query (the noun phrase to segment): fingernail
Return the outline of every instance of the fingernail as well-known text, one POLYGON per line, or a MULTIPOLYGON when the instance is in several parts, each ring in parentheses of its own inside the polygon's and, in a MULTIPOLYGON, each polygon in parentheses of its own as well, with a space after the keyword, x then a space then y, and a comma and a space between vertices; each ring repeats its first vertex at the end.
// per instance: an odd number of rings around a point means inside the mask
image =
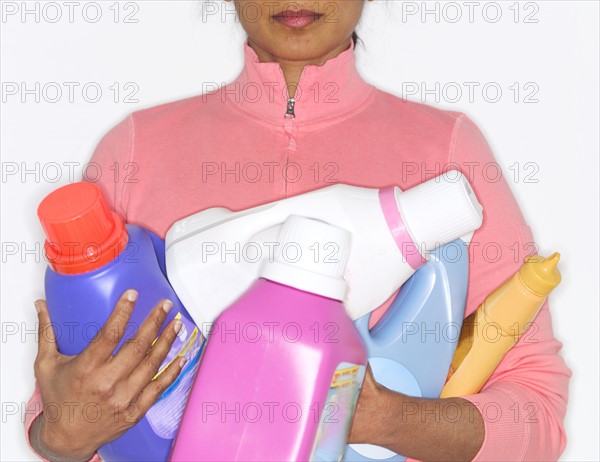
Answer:
POLYGON ((174 329, 175 333, 179 333, 182 327, 182 322, 180 320, 176 320, 174 324, 174 329))
POLYGON ((129 290, 127 293, 127 300, 131 302, 137 301, 138 295, 137 291, 133 290, 129 290))
POLYGON ((187 359, 184 357, 182 357, 179 363, 180 368, 183 368, 187 362, 187 359))
POLYGON ((34 305, 37 313, 39 314, 41 309, 39 305, 39 301, 37 299, 35 302, 34 300, 34 305))
POLYGON ((163 310, 167 313, 169 312, 173 305, 173 303, 169 300, 165 300, 162 305, 163 310))

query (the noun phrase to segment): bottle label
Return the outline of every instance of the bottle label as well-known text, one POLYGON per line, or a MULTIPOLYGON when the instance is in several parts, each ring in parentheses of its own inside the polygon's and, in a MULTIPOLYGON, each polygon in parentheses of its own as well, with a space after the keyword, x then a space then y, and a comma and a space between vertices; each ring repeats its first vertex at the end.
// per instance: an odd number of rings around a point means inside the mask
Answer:
POLYGON ((147 413, 146 417, 153 431, 159 436, 166 439, 173 439, 176 435, 194 379, 205 344, 205 339, 193 322, 180 312, 174 317, 182 322, 182 326, 167 356, 163 362, 154 378, 158 377, 172 362, 185 357, 187 361, 183 369, 173 384, 166 389, 147 413))
POLYGON ((321 411, 321 416, 310 461, 340 461, 344 454, 357 400, 366 370, 365 366, 343 362, 338 365, 333 376, 330 388, 326 402, 321 411))

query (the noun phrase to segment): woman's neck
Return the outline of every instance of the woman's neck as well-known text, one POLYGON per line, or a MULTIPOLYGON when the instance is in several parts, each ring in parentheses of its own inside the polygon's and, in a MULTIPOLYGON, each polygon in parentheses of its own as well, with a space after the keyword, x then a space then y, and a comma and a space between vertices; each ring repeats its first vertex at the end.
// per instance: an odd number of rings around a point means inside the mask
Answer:
POLYGON ((335 57, 340 53, 346 50, 350 46, 351 42, 347 41, 343 43, 330 52, 314 59, 304 60, 294 60, 282 59, 269 53, 261 48, 249 39, 248 43, 256 53, 260 62, 275 62, 279 63, 283 73, 290 98, 295 97, 296 89, 302 72, 306 65, 314 65, 321 66, 328 60, 335 57))

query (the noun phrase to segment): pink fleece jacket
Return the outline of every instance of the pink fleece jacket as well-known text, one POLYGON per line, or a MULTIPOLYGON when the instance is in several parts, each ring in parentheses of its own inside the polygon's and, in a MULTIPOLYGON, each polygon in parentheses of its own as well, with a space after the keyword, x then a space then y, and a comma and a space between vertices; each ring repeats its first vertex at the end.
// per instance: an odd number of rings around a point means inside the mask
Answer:
MULTIPOLYGON (((99 182, 114 209, 130 223, 142 225, 162 236, 176 220, 210 207, 220 206, 239 210, 302 193, 338 182, 377 189, 394 184, 407 189, 450 169, 459 169, 467 176, 484 208, 484 221, 471 242, 469 286, 466 316, 475 310, 484 297, 516 271, 525 257, 535 251, 534 239, 484 137, 470 119, 461 113, 444 111, 405 100, 381 91, 364 81, 355 68, 355 52, 353 46, 321 66, 307 65, 300 78, 293 108, 289 105, 284 77, 278 63, 261 63, 247 41, 244 46, 245 67, 235 81, 210 93, 135 112, 110 131, 96 147, 85 179, 99 182), (295 118, 283 116, 293 110, 295 118)), ((506 356, 480 394, 464 397, 476 405, 485 420, 485 440, 475 460, 557 460, 566 444, 563 426, 570 373, 559 353, 562 344, 553 337, 549 308, 546 302, 535 321, 535 325, 506 356)), ((37 387, 28 405, 38 412, 43 408, 37 387)), ((28 413, 27 431, 36 413, 28 413)))

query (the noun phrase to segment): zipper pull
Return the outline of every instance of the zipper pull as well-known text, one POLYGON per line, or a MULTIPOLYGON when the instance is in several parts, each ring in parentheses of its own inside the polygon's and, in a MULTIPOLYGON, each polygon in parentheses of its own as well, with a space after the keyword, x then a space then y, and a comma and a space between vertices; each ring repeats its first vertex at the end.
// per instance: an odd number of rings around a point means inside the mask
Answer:
POLYGON ((287 119, 295 119, 295 110, 294 112, 295 105, 295 99, 290 97, 287 101, 287 107, 286 112, 284 116, 287 119))

